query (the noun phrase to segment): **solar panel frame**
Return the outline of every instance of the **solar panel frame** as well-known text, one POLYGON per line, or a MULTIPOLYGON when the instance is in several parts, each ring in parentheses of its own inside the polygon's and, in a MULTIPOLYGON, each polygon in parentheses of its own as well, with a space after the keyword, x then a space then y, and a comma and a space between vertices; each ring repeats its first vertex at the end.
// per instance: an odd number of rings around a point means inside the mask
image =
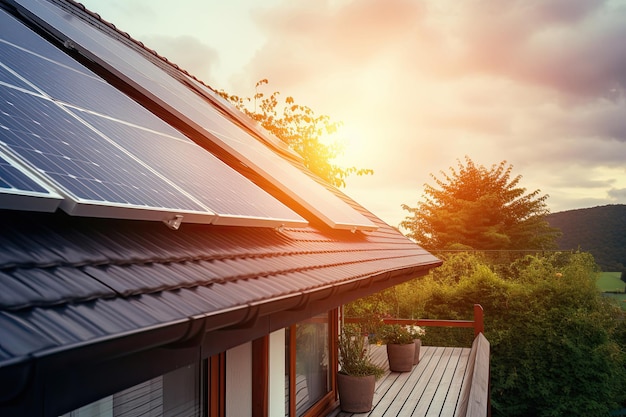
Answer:
POLYGON ((28 169, 24 167, 1 148, 0 149, 0 209, 21 210, 47 212, 54 212, 59 206, 63 199, 63 197, 57 193, 40 179, 34 176, 28 169))
POLYGON ((184 84, 188 85, 199 94, 206 98, 209 101, 218 103, 222 110, 226 112, 240 123, 253 132, 261 139, 278 151, 298 161, 304 161, 303 157, 276 136, 266 130, 255 120, 249 117, 238 109, 230 102, 200 82, 182 73, 179 75, 184 84))
POLYGON ((60 207, 69 214, 102 217, 113 217, 152 220, 164 220, 176 215, 192 217, 195 222, 210 223, 217 216, 197 201, 183 194, 175 187, 121 149, 104 139, 89 126, 62 107, 48 98, 20 90, 0 85, 0 99, 3 103, 0 115, 0 144, 26 167, 49 179, 55 190, 64 197, 60 207), (141 176, 143 183, 123 173, 128 171, 141 176), (152 186, 154 191, 142 189, 146 184, 152 186), (177 208, 172 202, 180 203, 177 208))
POLYGON ((136 51, 89 25, 78 17, 43 0, 14 0, 20 12, 49 31, 84 56, 99 64, 150 99, 158 104, 227 152, 253 168, 280 189, 332 228, 370 231, 378 229, 376 225, 297 168, 289 163, 224 116, 204 99, 136 51), (298 190, 306 190, 306 195, 298 190))
POLYGON ((217 215, 212 224, 246 226, 279 226, 302 227, 309 224, 306 220, 272 197, 256 185, 192 141, 172 129, 173 136, 114 119, 104 117, 98 114, 81 111, 78 116, 92 126, 168 178, 173 178, 177 186, 187 191, 199 201, 207 205, 217 215), (148 141, 151 145, 150 151, 146 152, 145 145, 148 141))
MULTIPOLYGON (((31 51, 7 40, 0 39, 0 65, 6 75, 0 85, 14 88, 13 95, 22 99, 38 97, 41 114, 56 112, 55 120, 66 121, 71 116, 72 129, 64 129, 71 134, 74 129, 82 129, 81 134, 86 137, 97 135, 105 147, 107 142, 115 147, 97 152, 99 157, 128 158, 137 162, 154 176, 168 184, 163 190, 170 192, 169 185, 187 202, 192 202, 192 206, 180 205, 173 210, 162 200, 154 202, 140 188, 135 191, 147 204, 139 205, 137 201, 124 200, 116 187, 107 188, 93 182, 103 183, 90 172, 89 158, 85 156, 85 164, 78 158, 73 158, 70 150, 61 151, 59 155, 73 161, 70 165, 57 161, 51 162, 51 155, 58 154, 63 144, 62 139, 49 147, 46 141, 39 141, 36 150, 29 149, 29 140, 11 143, 14 153, 29 161, 33 169, 44 170, 66 198, 61 204, 61 208, 73 215, 132 218, 150 220, 165 220, 180 214, 187 221, 225 225, 272 227, 288 226, 295 227, 307 226, 308 222, 292 210, 131 99, 83 67, 77 66, 71 58, 53 48, 46 41, 29 43, 37 51, 31 51), (84 120, 107 120, 120 126, 131 124, 115 118, 123 118, 144 125, 136 128, 163 137, 170 137, 180 142, 178 149, 169 148, 171 160, 163 162, 159 170, 145 160, 144 156, 149 156, 154 144, 144 143, 144 148, 131 152, 121 143, 123 138, 104 134, 84 120), (197 187, 190 193, 188 187, 162 173, 169 168, 187 166, 186 161, 173 158, 190 144, 194 147, 186 154, 207 163, 206 167, 196 164, 195 176, 210 181, 203 171, 213 170, 221 185, 212 189, 219 198, 195 198, 201 190, 197 187), (210 205, 218 203, 220 199, 231 202, 229 209, 218 213, 210 205), (239 200, 232 190, 244 190, 253 201, 239 200), (46 57, 52 48, 52 55, 61 62, 46 57), (19 95, 17 90, 30 94, 19 95), (1 63, 3 56, 7 64, 1 63), (96 112, 106 115, 98 117, 96 112), (71 82, 72 89, 66 89, 71 82)), ((45 137, 51 128, 38 130, 39 122, 35 119, 20 123, 5 111, 0 118, 4 120, 7 140, 12 128, 23 134, 45 137)), ((0 12, 0 21, 3 25, 2 37, 6 26, 12 30, 14 40, 29 39, 26 27, 21 33, 9 16, 0 12)), ((116 172, 111 172, 108 178, 115 182, 116 172)), ((186 179, 197 180, 192 172, 186 179)), ((114 163, 103 166, 120 167, 114 163)), ((125 186, 120 178, 119 187, 125 186)))

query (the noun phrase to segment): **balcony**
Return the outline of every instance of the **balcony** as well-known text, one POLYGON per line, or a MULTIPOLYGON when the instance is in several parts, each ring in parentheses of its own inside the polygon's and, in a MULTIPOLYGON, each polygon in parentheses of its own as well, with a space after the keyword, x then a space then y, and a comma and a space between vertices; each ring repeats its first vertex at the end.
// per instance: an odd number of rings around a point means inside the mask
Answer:
POLYGON ((396 319, 384 320, 388 323, 413 324, 424 326, 474 327, 475 338, 471 348, 422 346, 420 353, 420 362, 408 373, 389 372, 385 346, 371 346, 372 360, 387 371, 377 382, 372 411, 368 413, 355 414, 342 412, 337 409, 328 417, 376 416, 403 417, 415 416, 424 417, 486 417, 490 415, 489 394, 489 343, 483 334, 483 325, 482 306, 476 305, 474 309, 474 321, 440 320, 402 320, 396 319))

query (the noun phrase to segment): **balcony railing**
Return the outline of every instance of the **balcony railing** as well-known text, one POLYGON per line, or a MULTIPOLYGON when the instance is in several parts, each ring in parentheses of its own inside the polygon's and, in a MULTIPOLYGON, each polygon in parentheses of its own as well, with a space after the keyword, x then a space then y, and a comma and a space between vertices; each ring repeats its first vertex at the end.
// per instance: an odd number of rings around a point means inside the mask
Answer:
MULTIPOLYGON (((474 304, 474 320, 451 320, 429 319, 409 319, 387 318, 382 319, 383 323, 388 324, 413 325, 428 327, 446 327, 469 328, 474 328, 474 337, 477 337, 480 333, 484 333, 484 314, 482 306, 478 304, 474 304)), ((345 318, 343 322, 350 323, 356 323, 361 320, 357 318, 345 318)))
MULTIPOLYGON (((373 410, 367 414, 358 414, 358 416, 390 416, 399 417, 419 415, 445 417, 488 417, 490 413, 489 386, 489 364, 490 346, 484 335, 483 309, 477 303, 474 307, 474 320, 405 319, 387 318, 382 321, 387 324, 414 325, 430 327, 446 327, 473 328, 475 337, 471 348, 458 348, 426 346, 422 348, 419 364, 413 367, 412 372, 398 373, 389 371, 384 346, 372 346, 372 359, 387 370, 385 375, 377 383, 373 410)), ((331 416, 348 417, 353 415, 336 410, 331 416)), ((356 318, 344 318, 345 323, 357 323, 362 320, 356 318)))

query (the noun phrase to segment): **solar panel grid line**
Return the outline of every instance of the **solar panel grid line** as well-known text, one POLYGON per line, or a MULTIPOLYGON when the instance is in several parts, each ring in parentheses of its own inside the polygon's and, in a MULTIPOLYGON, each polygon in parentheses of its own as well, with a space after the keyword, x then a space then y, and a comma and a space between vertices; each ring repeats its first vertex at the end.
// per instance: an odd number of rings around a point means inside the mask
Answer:
MULTIPOLYGON (((178 185, 167 177, 163 175, 158 171, 121 145, 113 139, 112 139, 82 118, 76 113, 67 108, 66 106, 61 105, 59 106, 73 116, 87 127, 96 133, 105 140, 125 154, 127 156, 143 166, 153 174, 169 184, 182 194, 200 206, 209 213, 214 214, 209 208, 195 197, 179 187, 178 185)), ((120 181, 120 186, 124 187, 123 178, 132 173, 124 168, 121 169, 127 173, 124 175, 117 175, 113 172, 113 178, 120 181)))
POLYGON ((243 176, 224 164, 215 157, 184 136, 173 136, 91 112, 83 112, 82 116, 88 124, 94 126, 104 135, 122 141, 120 145, 131 153, 135 152, 140 153, 147 140, 152 144, 150 152, 143 151, 140 158, 157 171, 163 173, 165 178, 172 177, 184 180, 182 184, 173 182, 182 189, 186 189, 201 201, 207 201, 216 216, 213 224, 247 226, 277 226, 281 225, 299 227, 305 226, 307 222, 290 209, 271 197, 243 176), (223 185, 224 178, 234 186, 226 190, 223 185), (246 201, 241 200, 240 193, 246 194, 246 201))
MULTIPOLYGON (((140 212, 143 219, 146 214, 146 204, 141 204, 140 197, 144 196, 139 186, 127 191, 122 198, 118 192, 128 186, 121 182, 129 180, 118 172, 106 168, 120 166, 114 159, 122 159, 122 151, 114 148, 63 107, 46 98, 29 93, 12 91, 8 88, 0 88, 0 94, 5 104, 0 114, 1 140, 8 147, 14 155, 35 171, 47 176, 55 182, 55 189, 66 198, 60 206, 71 214, 86 213, 86 209, 105 204, 114 203, 126 206, 111 209, 114 216, 130 214, 129 208, 145 209, 140 212), (95 163, 88 158, 96 153, 101 163, 95 163), (110 187, 100 179, 104 175, 112 183, 110 187), (29 112, 38 119, 28 118, 29 107, 38 110, 29 112), (33 147, 47 144, 45 142, 54 142, 41 146, 49 152, 33 147), (38 140, 24 140, 24 137, 34 137, 38 140), (57 132, 63 132, 64 138, 59 137, 57 132), (111 201, 107 201, 112 195, 117 197, 111 201), (86 207, 79 208, 80 203, 86 207)), ((187 210, 189 215, 197 214, 203 216, 194 220, 206 223, 211 221, 203 217, 212 214, 201 206, 179 193, 172 193, 171 186, 153 175, 147 176, 147 169, 132 160, 134 172, 147 177, 155 188, 149 197, 154 200, 158 195, 159 210, 165 213, 178 213, 187 210), (172 207, 167 201, 178 202, 180 207, 172 207)), ((154 220, 163 220, 163 213, 154 213, 147 219, 154 220)), ((129 158, 124 154, 127 163, 129 158)))
MULTIPOLYGON (((17 51, 21 51, 34 56, 45 61, 59 65, 63 67, 67 70, 75 73, 79 73, 86 76, 90 76, 95 79, 98 78, 93 76, 82 65, 75 61, 70 59, 68 60, 66 55, 59 51, 55 59, 41 54, 18 44, 5 39, 0 38, 0 46, 9 46, 17 51), (59 62, 60 60, 64 62, 59 62)), ((19 39, 20 43, 23 39, 19 39)), ((4 32, 2 36, 5 36, 4 32)))
MULTIPOLYGON (((42 66, 40 55, 23 48, 16 52, 12 46, 4 48, 2 54, 17 53, 20 58, 12 62, 19 62, 18 68, 25 76, 21 78, 27 81, 37 80, 29 84, 44 98, 48 98, 75 118, 130 157, 134 158, 134 153, 127 150, 125 146, 102 132, 77 115, 98 115, 100 119, 114 120, 118 125, 126 124, 177 141, 197 147, 192 151, 197 155, 208 156, 207 152, 135 102, 95 76, 90 76, 83 71, 73 72, 72 77, 87 83, 87 87, 100 86, 114 102, 107 102, 105 94, 98 94, 98 100, 104 103, 104 107, 94 107, 89 100, 80 100, 88 90, 68 94, 64 83, 52 83, 32 68, 42 66), (154 130, 120 120, 110 116, 127 115, 131 114, 133 120, 139 117, 139 122, 159 130, 154 130), (108 110, 126 106, 131 108, 117 113, 108 110), (107 112, 107 116, 99 114, 97 110, 107 112)), ((124 165, 111 160, 120 154, 102 152, 98 149, 89 148, 90 155, 97 154, 102 166, 121 167, 121 172, 108 173, 108 180, 115 183, 116 187, 105 187, 91 171, 101 169, 89 165, 91 161, 88 154, 84 161, 76 154, 63 150, 56 156, 56 152, 66 144, 62 141, 46 147, 45 142, 37 144, 37 149, 30 149, 30 140, 22 141, 17 137, 13 143, 37 165, 47 166, 49 175, 59 182, 65 183, 74 194, 80 192, 90 200, 110 200, 125 203, 133 202, 122 198, 128 191, 124 192, 125 184, 122 179, 132 173, 124 170, 124 165), (59 161, 59 156, 70 160, 72 164, 65 164, 59 161), (124 174, 118 180, 118 174, 124 174)), ((265 205, 266 213, 251 210, 255 205, 236 203, 248 210, 237 213, 223 212, 218 215, 205 204, 195 199, 196 203, 203 205, 203 217, 199 222, 207 223, 206 214, 212 213, 211 224, 219 218, 217 223, 225 225, 242 225, 272 227, 287 225, 297 227, 307 226, 308 222, 235 171, 228 167, 228 172, 222 172, 226 178, 233 178, 234 173, 241 178, 231 189, 220 188, 221 196, 238 188, 250 189, 255 188, 254 197, 265 205), (247 180, 247 186, 240 181, 247 180), (279 216, 274 215, 278 210, 279 216)), ((62 207, 72 214, 93 215, 97 212, 106 217, 105 209, 94 209, 93 202, 70 202, 62 203, 62 207)), ((45 136, 45 132, 31 132, 34 120, 26 120, 24 124, 17 118, 5 118, 5 124, 11 125, 15 133, 26 134, 32 137, 45 136)), ((63 77, 66 70, 72 67, 53 60, 46 60, 47 76, 56 75, 53 81, 63 77)), ((141 197, 142 202, 157 207, 161 205, 142 189, 135 189, 133 195, 141 197)), ((151 175, 160 176, 159 169, 154 169, 139 156, 135 160, 153 171, 151 175)), ((187 192, 174 181, 169 181, 176 190, 194 200, 193 194, 187 192)), ((71 59, 64 55, 57 58, 62 61, 71 59)), ((178 161, 182 167, 187 167, 186 161, 178 161)), ((196 175, 204 167, 196 166, 196 175)), ((30 42, 39 50, 43 47, 30 42)), ((75 145, 76 137, 69 141, 75 145)), ((71 129, 65 133, 72 135, 71 129)), ((166 174, 162 179, 169 180, 166 174)), ((185 221, 190 220, 187 214, 185 221)))
POLYGON ((104 100, 93 100, 94 97, 104 98, 111 94, 113 87, 99 77, 89 73, 84 69, 80 71, 67 65, 71 59, 65 55, 63 62, 49 59, 39 54, 9 43, 0 44, 0 56, 5 56, 12 64, 9 69, 14 75, 27 84, 35 91, 58 102, 90 110, 120 118, 126 117, 137 112, 138 104, 128 97, 119 94, 116 98, 117 102, 115 106, 111 106, 104 100))
POLYGON ((227 118, 186 86, 137 52, 109 36, 95 29, 75 15, 61 10, 46 2, 35 0, 15 0, 19 7, 26 14, 57 36, 71 40, 77 51, 106 68, 126 83, 136 89, 225 150, 273 181, 285 193, 296 200, 326 223, 332 227, 354 230, 376 230, 377 226, 368 219, 347 205, 340 199, 283 159, 227 118), (289 171, 289 175, 276 181, 275 169, 277 165, 289 171), (263 164, 259 164, 259 153, 265 154, 267 160, 263 164), (221 137, 216 141, 216 136, 210 132, 215 132, 221 137), (306 190, 306 198, 299 190, 306 190), (276 159, 270 159, 267 154, 272 154, 276 159))
POLYGON ((10 68, 6 67, 0 60, 0 84, 2 85, 9 86, 22 89, 27 91, 31 91, 35 92, 30 85, 22 80, 13 73, 10 68))

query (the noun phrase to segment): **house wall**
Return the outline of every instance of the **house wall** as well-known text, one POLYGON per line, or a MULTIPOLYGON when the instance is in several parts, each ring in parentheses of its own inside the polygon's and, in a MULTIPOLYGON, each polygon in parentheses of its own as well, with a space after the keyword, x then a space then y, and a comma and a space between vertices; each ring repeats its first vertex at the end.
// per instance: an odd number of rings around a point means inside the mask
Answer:
POLYGON ((285 406, 287 399, 285 368, 285 329, 281 329, 270 334, 269 345, 269 410, 269 416, 283 416, 285 413, 285 406))
POLYGON ((226 415, 234 417, 251 417, 252 413, 252 343, 246 343, 230 349, 226 353, 226 415))

